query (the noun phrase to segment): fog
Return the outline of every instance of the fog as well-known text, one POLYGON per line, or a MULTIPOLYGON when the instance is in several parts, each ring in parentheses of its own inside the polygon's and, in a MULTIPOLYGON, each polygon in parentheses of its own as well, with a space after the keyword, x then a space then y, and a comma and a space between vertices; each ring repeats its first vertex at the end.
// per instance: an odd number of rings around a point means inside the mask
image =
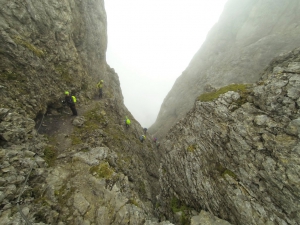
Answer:
POLYGON ((107 0, 105 2, 108 24, 108 38, 107 61, 110 66, 114 68, 119 77, 125 104, 136 120, 138 120, 143 127, 150 127, 155 121, 161 105, 164 99, 176 80, 186 68, 194 55, 199 49, 204 41, 209 30, 217 22, 227 0, 125 0, 107 0))

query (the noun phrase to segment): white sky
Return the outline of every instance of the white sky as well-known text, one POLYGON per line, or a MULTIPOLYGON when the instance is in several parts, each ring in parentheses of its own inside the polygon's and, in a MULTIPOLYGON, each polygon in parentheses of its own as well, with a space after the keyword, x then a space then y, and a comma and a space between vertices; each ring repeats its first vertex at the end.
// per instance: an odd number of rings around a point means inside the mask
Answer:
POLYGON ((161 105, 164 99, 176 80, 186 68, 194 55, 197 52, 204 41, 209 30, 217 22, 227 0, 107 0, 105 2, 108 24, 108 38, 107 61, 110 67, 114 68, 119 77, 126 107, 140 123, 144 127, 150 127, 155 121, 161 105))

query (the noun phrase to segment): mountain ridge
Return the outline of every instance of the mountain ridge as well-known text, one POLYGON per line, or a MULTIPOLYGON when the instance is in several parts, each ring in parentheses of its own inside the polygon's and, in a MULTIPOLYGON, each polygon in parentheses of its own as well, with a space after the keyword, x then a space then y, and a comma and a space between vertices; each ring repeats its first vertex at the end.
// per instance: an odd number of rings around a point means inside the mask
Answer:
POLYGON ((182 118, 193 105, 193 100, 202 93, 207 91, 205 87, 210 86, 217 88, 232 83, 252 83, 256 81, 260 78, 260 73, 275 56, 292 50, 300 45, 298 37, 300 32, 299 19, 299 15, 296 13, 299 8, 299 4, 296 0, 290 1, 279 1, 265 2, 253 0, 242 1, 230 0, 226 4, 223 12, 217 24, 215 24, 207 36, 206 40, 195 55, 186 69, 177 79, 172 88, 165 98, 163 102, 155 123, 149 128, 149 132, 158 137, 162 138, 171 127, 181 118, 182 118))

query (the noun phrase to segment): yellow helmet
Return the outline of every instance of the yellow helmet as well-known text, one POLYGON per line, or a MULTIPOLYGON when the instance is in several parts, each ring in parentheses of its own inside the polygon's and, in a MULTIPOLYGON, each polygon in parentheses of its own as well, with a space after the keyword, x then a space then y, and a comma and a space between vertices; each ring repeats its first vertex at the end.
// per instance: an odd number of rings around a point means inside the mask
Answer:
POLYGON ((65 91, 65 94, 68 95, 70 93, 67 91, 65 91))

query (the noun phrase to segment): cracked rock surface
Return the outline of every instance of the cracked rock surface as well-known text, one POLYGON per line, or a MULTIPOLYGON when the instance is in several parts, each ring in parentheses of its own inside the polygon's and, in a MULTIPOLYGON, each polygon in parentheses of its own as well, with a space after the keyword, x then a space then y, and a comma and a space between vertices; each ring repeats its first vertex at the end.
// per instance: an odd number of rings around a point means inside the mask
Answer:
POLYGON ((166 137, 163 146, 165 153, 160 171, 160 180, 162 191, 160 197, 167 196, 168 200, 174 196, 186 204, 197 209, 204 209, 234 224, 291 224, 295 225, 300 223, 299 205, 300 189, 300 158, 299 129, 300 107, 299 103, 300 95, 299 89, 300 85, 300 48, 273 60, 271 64, 265 71, 261 80, 252 86, 245 103, 239 105, 238 100, 239 94, 235 92, 228 92, 209 102, 196 101, 194 107, 185 118, 176 123, 166 137))

